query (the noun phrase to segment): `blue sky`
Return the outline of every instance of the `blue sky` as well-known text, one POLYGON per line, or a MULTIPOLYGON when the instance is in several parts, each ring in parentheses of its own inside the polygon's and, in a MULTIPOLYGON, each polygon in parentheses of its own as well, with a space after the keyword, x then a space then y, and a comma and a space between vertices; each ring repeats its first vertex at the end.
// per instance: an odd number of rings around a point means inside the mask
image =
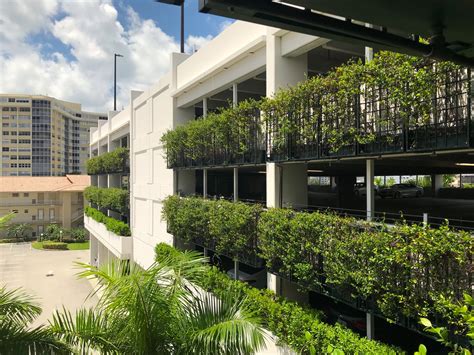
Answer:
MULTIPOLYGON (((104 112, 110 109, 112 100, 113 53, 120 53, 124 55, 120 60, 118 70, 118 95, 119 107, 127 104, 131 89, 143 90, 152 85, 168 70, 170 52, 179 51, 180 25, 179 7, 158 3, 151 0, 0 0, 0 92, 43 94, 66 100, 82 103, 85 109, 104 112)), ((222 31, 232 20, 198 12, 198 0, 186 0, 185 5, 185 29, 186 49, 188 53, 198 49, 222 31)))

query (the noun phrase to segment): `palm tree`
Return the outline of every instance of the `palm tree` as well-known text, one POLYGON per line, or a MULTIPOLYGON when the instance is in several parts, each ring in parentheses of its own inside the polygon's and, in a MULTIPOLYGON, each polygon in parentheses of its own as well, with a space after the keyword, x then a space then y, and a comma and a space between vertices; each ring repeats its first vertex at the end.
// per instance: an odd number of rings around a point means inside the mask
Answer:
POLYGON ((54 354, 70 353, 71 350, 69 346, 56 338, 54 334, 47 328, 43 326, 31 328, 27 325, 41 313, 41 308, 35 303, 32 298, 19 289, 7 291, 3 286, 0 290, 0 354, 47 354, 56 353, 54 354))
POLYGON ((12 224, 8 226, 7 231, 7 236, 10 238, 15 238, 20 239, 26 237, 27 235, 31 230, 31 226, 25 223, 20 223, 22 224, 12 224))
POLYGON ((265 340, 259 321, 244 305, 245 299, 235 303, 233 295, 218 299, 194 286, 206 274, 205 259, 192 252, 188 252, 178 259, 170 257, 164 259, 146 270, 124 264, 109 265, 99 268, 81 263, 82 270, 80 277, 96 277, 99 281, 100 288, 95 294, 103 293, 95 309, 77 311, 74 316, 66 310, 55 312, 49 328, 61 339, 82 353, 89 353, 92 349, 106 354, 250 354, 263 347, 265 340))
POLYGON ((15 213, 10 213, 5 215, 1 217, 0 218, 0 230, 4 229, 9 221, 15 216, 15 213))

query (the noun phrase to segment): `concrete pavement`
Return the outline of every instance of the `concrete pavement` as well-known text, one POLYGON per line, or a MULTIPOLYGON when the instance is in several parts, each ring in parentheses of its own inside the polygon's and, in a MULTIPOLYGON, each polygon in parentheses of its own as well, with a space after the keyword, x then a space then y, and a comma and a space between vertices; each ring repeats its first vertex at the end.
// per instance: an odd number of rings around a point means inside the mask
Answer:
POLYGON ((29 243, 20 243, 16 244, 0 244, 0 286, 6 285, 8 289, 22 287, 41 304, 43 312, 32 325, 38 325, 47 322, 55 309, 62 309, 63 305, 72 312, 81 307, 92 307, 98 302, 96 297, 85 300, 92 289, 91 283, 85 279, 78 279, 76 275, 79 271, 73 262, 88 262, 89 256, 89 250, 71 251, 45 251, 33 249, 29 243), (53 272, 54 276, 45 276, 49 271, 53 272))

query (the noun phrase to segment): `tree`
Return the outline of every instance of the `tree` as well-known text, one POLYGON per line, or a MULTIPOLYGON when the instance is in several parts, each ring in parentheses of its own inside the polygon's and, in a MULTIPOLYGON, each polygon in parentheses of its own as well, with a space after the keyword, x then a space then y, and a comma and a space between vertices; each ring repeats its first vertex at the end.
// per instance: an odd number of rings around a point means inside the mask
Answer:
POLYGON ((9 238, 13 238, 20 239, 27 237, 29 232, 32 230, 31 226, 25 223, 22 223, 18 224, 12 224, 7 227, 7 235, 9 238))
POLYGON ((46 228, 46 237, 48 240, 52 240, 56 241, 60 239, 61 231, 59 225, 55 224, 49 224, 46 228))
POLYGON ((34 328, 29 327, 29 323, 41 314, 41 308, 34 302, 32 298, 19 289, 9 291, 4 287, 0 289, 0 354, 49 354, 53 353, 58 354, 70 354, 71 350, 69 346, 56 338, 48 328, 41 326, 34 328))
POLYGON ((81 352, 98 351, 105 353, 132 354, 250 354, 262 348, 264 344, 264 336, 258 320, 245 304, 245 298, 235 302, 232 294, 219 299, 195 287, 206 273, 205 260, 193 252, 188 252, 178 259, 171 256, 163 258, 160 262, 145 270, 126 264, 112 264, 98 268, 81 263, 84 270, 79 276, 84 277, 96 277, 99 281, 101 297, 96 309, 80 309, 74 315, 66 310, 55 312, 49 328, 62 340, 81 352))
POLYGON ((15 213, 10 213, 1 217, 0 218, 0 230, 1 230, 7 227, 7 223, 15 216, 15 213))

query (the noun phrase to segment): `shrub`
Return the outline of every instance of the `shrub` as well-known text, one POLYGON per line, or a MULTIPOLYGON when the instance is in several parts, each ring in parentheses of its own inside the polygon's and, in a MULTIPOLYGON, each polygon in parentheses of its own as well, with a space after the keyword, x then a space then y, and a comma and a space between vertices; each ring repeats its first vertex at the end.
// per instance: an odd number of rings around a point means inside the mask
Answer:
POLYGON ((90 175, 94 175, 114 173, 125 172, 127 171, 127 162, 129 154, 129 149, 120 147, 111 152, 105 153, 99 156, 91 158, 86 162, 87 172, 90 175))
POLYGON ((86 239, 87 231, 83 228, 72 228, 69 233, 70 239, 74 242, 81 243, 85 241, 86 239))
POLYGON ((103 213, 89 206, 86 206, 85 211, 86 216, 90 217, 96 221, 105 225, 108 230, 120 236, 131 236, 131 232, 129 226, 123 222, 107 216, 103 213))
POLYGON ((230 257, 243 259, 256 250, 257 230, 257 219, 263 209, 261 205, 249 204, 238 202, 231 202, 223 200, 207 200, 196 197, 181 198, 177 196, 169 196, 164 202, 163 217, 168 223, 168 228, 171 233, 187 242, 194 242, 208 247, 219 253, 230 257))
MULTIPOLYGON (((245 297, 248 305, 255 314, 265 322, 265 327, 272 331, 280 340, 295 350, 304 354, 308 353, 307 349, 312 345, 322 354, 330 345, 339 349, 343 349, 348 354, 390 354, 403 353, 399 349, 361 337, 350 330, 339 325, 334 326, 326 324, 321 321, 322 315, 319 311, 298 304, 276 295, 272 291, 256 289, 242 282, 230 279, 227 275, 221 272, 216 268, 210 266, 206 275, 200 282, 200 286, 218 296, 226 294, 233 294, 237 299, 245 297), (307 332, 311 335, 310 339, 306 336, 307 332)), ((175 257, 179 258, 180 252, 167 244, 161 244, 156 247, 156 259, 158 263, 164 257, 175 257)))
POLYGON ((84 193, 84 197, 90 202, 96 205, 100 208, 104 208, 118 212, 122 214, 127 214, 129 211, 129 191, 123 189, 117 188, 102 188, 94 186, 90 186, 85 189, 84 193))
POLYGON ((61 233, 61 229, 59 225, 57 224, 50 224, 46 227, 45 232, 45 236, 44 234, 43 239, 45 239, 53 241, 58 241, 60 237, 61 233))
POLYGON ((434 229, 420 225, 399 224, 394 226, 373 223, 325 212, 298 212, 288 209, 271 209, 263 211, 261 207, 219 200, 215 201, 198 198, 182 198, 173 195, 164 201, 163 215, 171 233, 187 241, 203 245, 221 254, 247 262, 250 256, 259 255, 265 262, 268 269, 289 279, 309 290, 318 290, 322 287, 335 289, 348 302, 362 301, 366 306, 395 321, 401 321, 405 317, 416 319, 420 316, 440 317, 449 321, 452 315, 446 307, 447 302, 454 303, 472 289, 472 256, 474 252, 474 240, 468 232, 452 230, 448 225, 434 229))
POLYGON ((46 241, 44 241, 42 245, 43 249, 60 250, 67 250, 68 248, 68 244, 64 242, 46 241))

